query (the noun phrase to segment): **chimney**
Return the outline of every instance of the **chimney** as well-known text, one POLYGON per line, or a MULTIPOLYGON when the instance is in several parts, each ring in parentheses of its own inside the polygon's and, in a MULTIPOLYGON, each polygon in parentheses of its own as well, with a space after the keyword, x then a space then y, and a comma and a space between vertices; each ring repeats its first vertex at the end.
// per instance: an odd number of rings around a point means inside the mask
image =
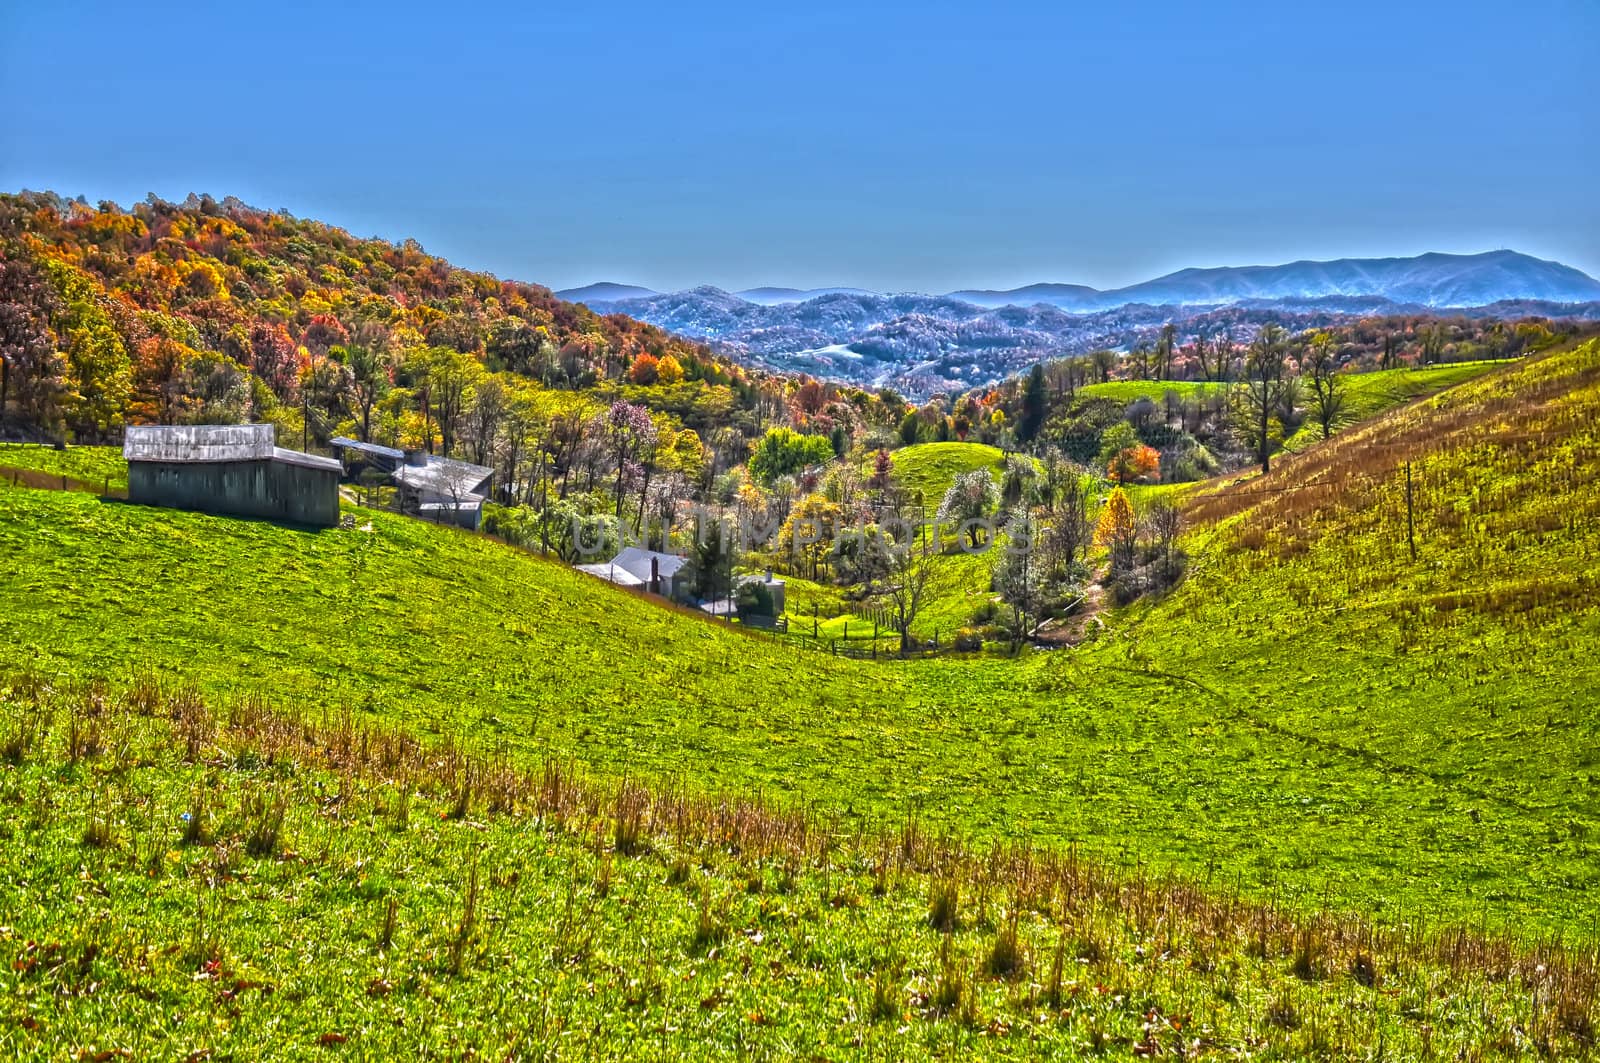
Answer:
POLYGON ((660 593, 659 559, 652 555, 651 558, 651 571, 650 588, 652 593, 660 593))
POLYGON ((424 467, 428 464, 426 451, 422 449, 408 449, 404 451, 404 462, 406 466, 419 468, 424 467))

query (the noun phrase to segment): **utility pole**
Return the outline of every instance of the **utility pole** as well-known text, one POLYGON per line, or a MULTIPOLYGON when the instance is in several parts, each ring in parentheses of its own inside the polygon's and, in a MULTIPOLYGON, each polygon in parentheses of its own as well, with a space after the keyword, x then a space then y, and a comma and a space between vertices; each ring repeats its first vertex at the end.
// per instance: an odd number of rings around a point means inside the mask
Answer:
POLYGON ((1409 460, 1406 464, 1406 490, 1408 543, 1412 562, 1417 561, 1417 551, 1414 530, 1414 494, 1413 487, 1412 466, 1409 460))

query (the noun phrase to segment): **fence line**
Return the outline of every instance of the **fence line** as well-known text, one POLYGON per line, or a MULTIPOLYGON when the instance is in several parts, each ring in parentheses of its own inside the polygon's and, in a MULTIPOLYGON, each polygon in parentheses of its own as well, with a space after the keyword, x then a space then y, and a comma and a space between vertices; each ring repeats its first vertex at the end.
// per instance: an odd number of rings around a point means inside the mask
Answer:
POLYGON ((109 476, 101 485, 61 474, 11 466, 0 466, 0 480, 8 481, 12 487, 21 486, 37 489, 89 493, 108 498, 127 498, 127 491, 122 489, 115 491, 111 489, 109 476))

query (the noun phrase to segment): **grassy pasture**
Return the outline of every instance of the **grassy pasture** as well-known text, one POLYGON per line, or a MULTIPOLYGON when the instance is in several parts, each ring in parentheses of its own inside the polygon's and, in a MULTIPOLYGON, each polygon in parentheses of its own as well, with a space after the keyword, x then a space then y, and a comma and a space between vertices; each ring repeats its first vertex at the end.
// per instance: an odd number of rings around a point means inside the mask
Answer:
POLYGON ((0 642, 6 663, 60 676, 124 679, 137 667, 192 682, 212 696, 248 692, 449 737, 515 758, 564 755, 602 774, 656 773, 820 801, 865 822, 920 814, 978 837, 1029 837, 1114 858, 1123 853, 1187 868, 1215 867, 1246 891, 1305 890, 1386 916, 1408 913, 1589 932, 1600 883, 1596 689, 1596 550, 1595 344, 1500 370, 1281 462, 1270 477, 1190 490, 1192 576, 1175 594, 1121 615, 1094 645, 1007 662, 982 659, 897 663, 848 661, 662 609, 562 567, 465 533, 357 509, 359 528, 311 531, 0 485, 0 642), (1413 462, 1417 562, 1405 549, 1401 460, 1413 462))
MULTIPOLYGON (((1003 453, 999 448, 979 443, 957 442, 934 442, 914 445, 892 452, 894 475, 897 482, 910 497, 920 494, 931 518, 940 501, 957 476, 982 468, 988 468, 999 483, 1004 467, 1003 453)), ((865 470, 869 476, 872 470, 870 457, 865 470)))
POLYGON ((1186 1058, 1354 1058, 1382 1043, 1387 1059, 1579 1054, 1594 1033, 1596 977, 1592 956, 1490 935, 1384 928, 1339 912, 1299 912, 1239 898, 1226 883, 1116 871, 1058 852, 972 848, 915 829, 862 834, 794 807, 595 781, 554 762, 524 767, 469 757, 452 744, 423 745, 379 722, 283 715, 255 700, 209 706, 190 691, 140 676, 124 688, 0 683, 5 760, 0 768, 0 979, 8 1013, 0 1044, 17 1057, 252 1058, 270 1044, 275 1058, 539 1055, 543 1058, 1077 1058, 1180 1055, 1186 1058))
POLYGON ((53 447, 30 444, 0 443, 0 478, 9 479, 10 471, 33 472, 57 477, 64 476, 94 490, 126 491, 127 486, 127 469, 119 447, 76 446, 58 450, 53 447))
MULTIPOLYGON (((8 661, 58 675, 117 679, 145 667, 219 695, 248 691, 457 739, 516 758, 559 754, 605 775, 656 773, 818 801, 874 823, 917 809, 930 820, 984 837, 1019 837, 1222 873, 1247 891, 1308 891, 1388 917, 1403 912, 1589 931, 1595 893, 1594 717, 1582 692, 1600 689, 1593 663, 1576 650, 1593 631, 1593 597, 1576 592, 1567 611, 1449 611, 1470 626, 1466 642, 1393 606, 1396 574, 1371 562, 1394 547, 1393 479, 1380 485, 1388 523, 1364 540, 1373 507, 1337 508, 1305 547, 1280 550, 1234 529, 1237 513, 1194 535, 1195 573, 1178 594, 1133 613, 1088 649, 1007 662, 981 659, 899 663, 842 660, 661 609, 582 575, 478 537, 381 513, 356 511, 361 528, 313 531, 107 502, 82 494, 0 488, 0 554, 7 558, 0 637, 8 661), (1326 563, 1353 580, 1307 599, 1310 575, 1326 563)), ((1504 512, 1531 524, 1507 529, 1497 581, 1512 590, 1593 550, 1585 526, 1551 525, 1536 496, 1518 496, 1504 512)), ((1415 572, 1426 603, 1463 582, 1489 537, 1443 536, 1427 522, 1429 561, 1415 572)), ((1563 395, 1590 351, 1489 378, 1513 396, 1540 373, 1563 395)), ((1473 422, 1497 409, 1453 392, 1434 402, 1473 422)), ((1569 418, 1544 430, 1582 455, 1588 429, 1569 418)), ((1454 513, 1455 488, 1428 496, 1428 514, 1454 513)), ((1490 469, 1498 442, 1482 437, 1490 469)))

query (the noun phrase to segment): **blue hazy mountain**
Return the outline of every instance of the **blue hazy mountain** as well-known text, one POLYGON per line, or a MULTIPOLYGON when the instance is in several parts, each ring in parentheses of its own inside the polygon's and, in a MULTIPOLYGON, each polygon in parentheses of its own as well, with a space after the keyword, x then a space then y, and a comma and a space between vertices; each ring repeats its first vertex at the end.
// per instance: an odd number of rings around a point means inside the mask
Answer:
POLYGON ((868 296, 877 294, 865 289, 846 287, 837 287, 806 289, 800 289, 785 287, 757 287, 738 291, 734 294, 748 301, 761 305, 775 305, 802 302, 825 295, 851 295, 868 296))
POLYGON ((607 282, 600 282, 581 287, 561 290, 554 293, 557 297, 567 301, 587 304, 616 302, 625 299, 644 298, 659 294, 653 290, 639 286, 607 282))
MULTIPOLYGON (((1190 268, 1122 288, 1102 290, 1079 284, 1041 283, 1005 290, 965 289, 940 296, 985 309, 1047 305, 1074 312, 1095 312, 1135 303, 1178 306, 1221 305, 1267 300, 1312 300, 1339 297, 1376 298, 1402 304, 1433 308, 1476 307, 1504 301, 1526 300, 1561 303, 1600 301, 1600 282, 1573 267, 1506 250, 1467 255, 1430 252, 1413 257, 1304 261, 1268 266, 1190 268)), ((709 288, 691 290, 734 297, 759 306, 797 305, 833 295, 880 299, 881 294, 853 287, 812 288, 760 287, 731 293, 709 288)), ((555 293, 566 300, 606 304, 659 297, 661 293, 633 285, 601 283, 555 293)))
POLYGON ((872 293, 854 289, 758 288, 736 293, 708 286, 665 294, 625 285, 593 285, 577 292, 597 312, 620 312, 755 362, 851 382, 892 385, 913 396, 985 384, 1042 359, 1145 342, 1168 321, 1187 336, 1235 323, 1246 331, 1268 320, 1293 328, 1323 327, 1354 315, 1442 313, 1508 318, 1538 315, 1600 320, 1600 282, 1571 267, 1506 250, 1474 255, 1428 254, 1405 258, 1305 261, 1276 266, 1187 269, 1120 289, 1102 292, 1083 285, 1046 283, 1005 290, 964 290, 941 295, 872 293), (606 300, 605 292, 643 293, 606 300))
POLYGON ((1600 282, 1572 267, 1507 250, 1468 255, 1429 253, 1409 258, 1357 259, 1294 262, 1285 265, 1186 269, 1146 282, 1098 294, 1098 307, 1137 302, 1169 305, 1222 304, 1265 299, 1315 299, 1336 296, 1377 296, 1395 302, 1434 308, 1485 306, 1499 301, 1522 300, 1573 303, 1600 300, 1600 282))
POLYGON ((1017 288, 1002 290, 965 290, 948 293, 949 297, 986 308, 1013 306, 1051 305, 1064 309, 1095 309, 1101 305, 1101 291, 1085 285, 1054 283, 1039 283, 1017 288))

